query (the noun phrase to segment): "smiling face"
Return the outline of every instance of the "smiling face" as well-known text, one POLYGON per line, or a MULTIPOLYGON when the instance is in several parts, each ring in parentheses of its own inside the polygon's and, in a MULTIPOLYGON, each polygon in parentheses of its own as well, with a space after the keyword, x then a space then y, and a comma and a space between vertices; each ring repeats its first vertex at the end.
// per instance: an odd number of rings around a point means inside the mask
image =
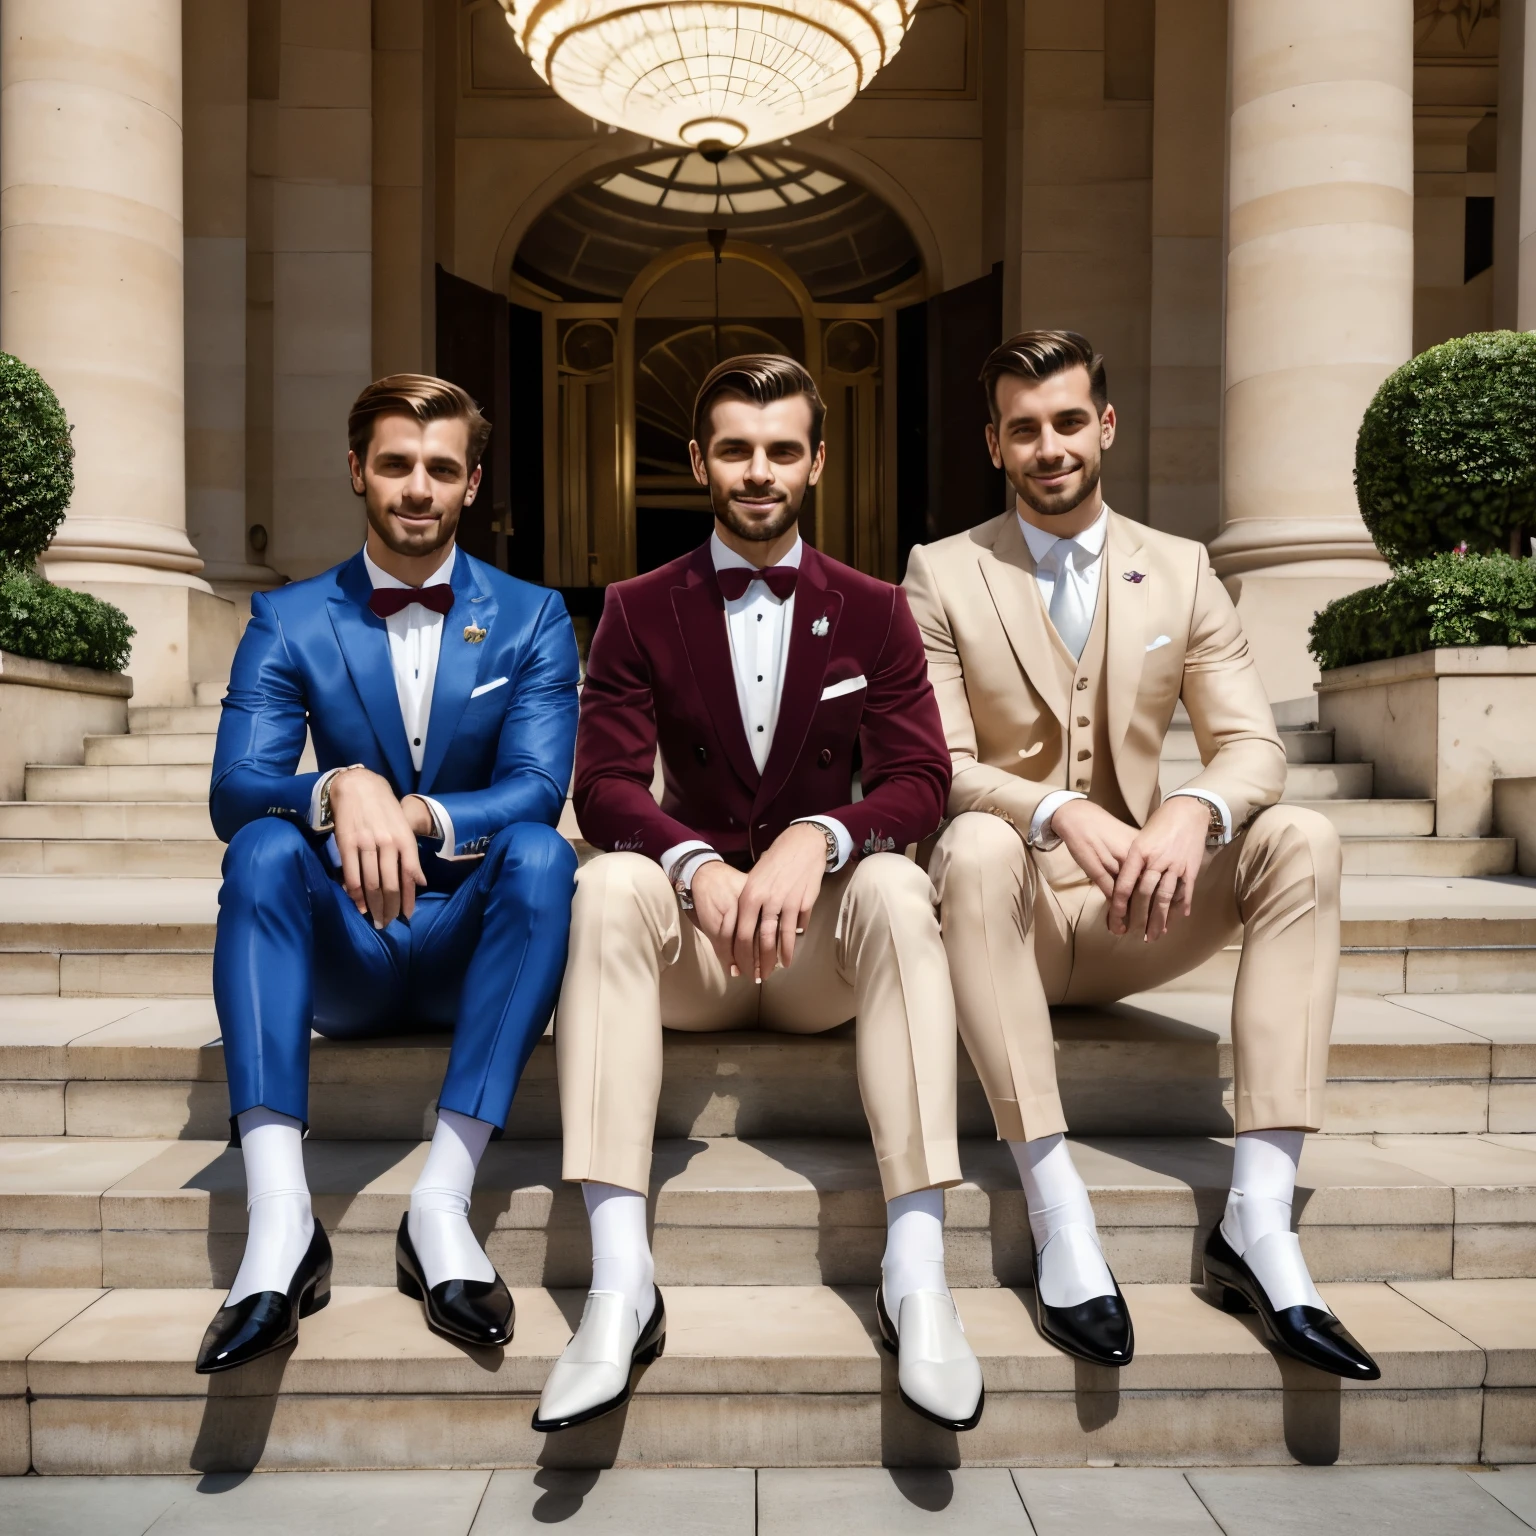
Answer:
POLYGON ((1109 404, 1100 415, 1091 396, 1088 369, 1077 365, 1039 380, 1005 373, 995 385, 996 421, 985 428, 993 465, 1003 469, 1017 494, 1020 514, 1028 521, 1065 537, 1081 531, 1095 522, 1102 505, 1100 482, 1102 455, 1115 439, 1115 412, 1109 404))
MULTIPOLYGON (((402 560, 430 562, 430 557, 444 552, 454 539, 462 509, 473 501, 482 478, 479 465, 470 471, 467 461, 469 426, 462 418, 443 418, 422 422, 407 414, 385 414, 375 419, 364 462, 349 451, 349 464, 354 492, 363 496, 369 528, 370 553, 379 559, 379 547, 402 560)), ((410 579, 414 573, 398 572, 402 579, 410 579)), ((379 562, 389 568, 387 557, 379 562)))
POLYGON ((714 516, 729 534, 752 545, 772 545, 794 530, 808 489, 818 481, 824 464, 824 443, 811 447, 812 407, 805 395, 795 395, 763 405, 732 397, 717 399, 710 412, 711 429, 708 444, 689 443, 695 480, 708 487, 714 516))

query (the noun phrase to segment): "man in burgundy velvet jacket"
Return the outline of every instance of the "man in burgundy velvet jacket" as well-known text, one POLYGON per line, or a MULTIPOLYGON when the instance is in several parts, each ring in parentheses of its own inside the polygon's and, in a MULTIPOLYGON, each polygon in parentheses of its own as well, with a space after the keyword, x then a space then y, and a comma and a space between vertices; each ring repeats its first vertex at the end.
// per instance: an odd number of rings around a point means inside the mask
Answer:
POLYGON ((704 382, 694 409, 694 475, 709 488, 717 525, 708 545, 649 574, 610 587, 590 655, 578 736, 574 800, 583 835, 604 852, 579 871, 568 967, 555 1023, 567 1179, 582 1182, 593 1233, 594 1279, 580 1327, 546 1384, 534 1428, 557 1430, 613 1410, 628 1398, 632 1365, 654 1359, 664 1345, 665 1315, 648 1246, 645 1202, 662 1068, 662 1031, 761 1028, 813 1034, 855 1017, 858 1076, 889 1214, 877 1312, 908 1406, 954 1430, 972 1427, 981 1414, 982 1380, 944 1281, 941 1190, 960 1179, 955 1138, 956 1033, 952 993, 930 880, 904 852, 940 825, 950 784, 949 756, 918 632, 901 590, 828 559, 800 541, 798 513, 823 464, 822 405, 809 374, 789 358, 753 355, 721 363, 704 382), (651 790, 658 750, 664 785, 659 806, 651 790), (856 747, 863 795, 853 789, 856 747))

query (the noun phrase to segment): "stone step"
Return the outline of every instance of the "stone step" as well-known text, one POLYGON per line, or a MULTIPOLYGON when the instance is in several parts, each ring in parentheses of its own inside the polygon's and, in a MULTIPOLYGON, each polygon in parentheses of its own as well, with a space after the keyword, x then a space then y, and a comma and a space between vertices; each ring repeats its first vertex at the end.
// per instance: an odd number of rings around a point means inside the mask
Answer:
MULTIPOLYGON (((0 1286, 227 1287, 239 1265, 247 1222, 241 1155, 222 1141, 54 1139, 0 1139, 0 1286)), ((1314 1279, 1325 1281, 1536 1277, 1536 1136, 1449 1136, 1311 1137, 1303 1157, 1296 1205, 1299 1231, 1314 1279)), ((656 1148, 651 1194, 657 1278, 662 1285, 871 1285, 878 1283, 886 1219, 873 1152, 867 1139, 662 1140, 656 1148)), ((1073 1157, 1090 1190, 1106 1255, 1121 1284, 1198 1281, 1202 1245, 1223 1210, 1231 1173, 1230 1142, 1192 1137, 1076 1140, 1073 1157)), ((491 1146, 481 1164, 471 1222, 509 1285, 583 1286, 591 1272, 581 1193, 560 1179, 560 1143, 506 1139, 491 1146)), ((396 1230, 428 1151, 426 1142, 311 1140, 304 1151, 316 1211, 333 1240, 338 1284, 392 1285, 396 1230)), ((964 1183, 946 1192, 946 1263, 951 1284, 970 1287, 1030 1284, 1032 1257, 1027 1211, 1011 1156, 995 1139, 961 1143, 964 1183)))
MULTIPOLYGON (((1279 734, 1289 764, 1332 763, 1334 751, 1334 730, 1313 727, 1305 729, 1282 728, 1279 734)), ((1200 762, 1200 753, 1193 729, 1187 725, 1174 725, 1167 733, 1161 755, 1163 762, 1178 761, 1196 763, 1200 762)))
POLYGON ((1352 837, 1343 839, 1343 869, 1346 874, 1365 875, 1478 877, 1513 874, 1516 867, 1516 847, 1514 838, 1444 838, 1427 836, 1419 837, 1352 837))
POLYGON ((213 841, 214 833, 205 797, 202 803, 108 801, 0 802, 0 840, 19 839, 123 840, 144 841, 182 840, 213 841))
POLYGON ((146 707, 130 707, 128 714, 129 731, 133 734, 175 734, 216 732, 221 714, 220 705, 215 704, 187 707, 150 706, 146 707))
POLYGON ((467 1351, 429 1333, 417 1305, 391 1288, 335 1286, 328 1306, 304 1322, 296 1348, 226 1377, 197 1377, 191 1363, 222 1292, 175 1290, 14 1290, 0 1334, 5 1463, 47 1474, 133 1474, 362 1467, 663 1464, 710 1466, 1080 1464, 1085 1460, 1144 1464, 1490 1462, 1527 1459, 1536 1370, 1536 1281, 1444 1280, 1324 1286, 1324 1299, 1383 1367, 1379 1383, 1344 1383, 1280 1361, 1262 1342, 1254 1319, 1227 1315, 1189 1284, 1125 1287, 1137 1341, 1134 1363, 1116 1373, 1077 1364, 1044 1342, 1031 1320, 1029 1292, 961 1288, 955 1298, 989 1388, 980 1427, 959 1437, 926 1424, 898 1401, 894 1363, 878 1346, 871 1288, 670 1286, 666 1292, 669 1330, 664 1357, 640 1376, 625 1412, 548 1439, 529 1425, 534 1403, 581 1310, 581 1292, 516 1288, 516 1336, 504 1351, 467 1351))
POLYGON ((57 875, 100 875, 110 873, 128 875, 219 877, 226 845, 210 837, 202 840, 164 840, 12 839, 0 840, 0 874, 57 875))
MULTIPOLYGON (((229 1109, 216 1015, 210 998, 32 997, 0 997, 0 1121, 12 1135, 39 1137, 227 1139, 229 1109)), ((1338 1135, 1536 1133, 1536 1017, 1525 994, 1340 998, 1330 1055, 1323 1128, 1338 1135)), ((1108 1007, 1055 1010, 1058 1074, 1068 1122, 1079 1135, 1231 1135, 1230 1000, 1219 994, 1158 992, 1108 1007)), ((667 1032, 659 1137, 846 1137, 866 1142, 869 1133, 857 1089, 853 1025, 818 1035, 667 1032)), ((360 1041, 312 1040, 310 1121, 314 1137, 342 1140, 414 1140, 431 1133, 449 1039, 442 1033, 360 1041)), ((548 1033, 533 1050, 509 1118, 510 1139, 556 1139, 560 1135, 553 1043, 548 1033)), ((963 1137, 990 1137, 994 1125, 964 1048, 960 1054, 958 1125, 963 1137)))
POLYGON ((86 736, 85 741, 85 765, 90 766, 138 766, 164 764, 191 765, 212 765, 216 737, 214 733, 182 733, 178 734, 155 734, 86 736))
POLYGON ((228 681, 201 681, 194 684, 194 707, 203 708, 219 708, 228 689, 228 681))
MULTIPOLYGON (((1286 802, 1324 802, 1338 800, 1369 800, 1373 792, 1374 767, 1367 763, 1290 763, 1282 798, 1286 802)), ((1165 757, 1159 768, 1160 787, 1165 795, 1193 779, 1200 770, 1199 761, 1171 760, 1165 757)))
POLYGON ((1361 798, 1306 800, 1292 802, 1306 805, 1328 818, 1342 838, 1363 837, 1429 837, 1433 835, 1435 823, 1435 802, 1431 800, 1361 798))
POLYGON ((169 763, 116 766, 52 765, 27 765, 23 784, 25 800, 38 802, 79 801, 157 802, 194 801, 206 805, 209 793, 209 770, 207 765, 169 763))

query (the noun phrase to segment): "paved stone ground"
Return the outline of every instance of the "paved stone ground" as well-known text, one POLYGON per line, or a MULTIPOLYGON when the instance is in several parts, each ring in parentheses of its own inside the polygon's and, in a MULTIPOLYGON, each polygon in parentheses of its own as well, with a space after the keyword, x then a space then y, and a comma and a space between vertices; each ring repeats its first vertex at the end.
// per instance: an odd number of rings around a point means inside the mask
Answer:
POLYGON ((1386 1536, 1528 1536, 1536 1527, 1536 1466, 1469 1471, 1447 1468, 1349 1468, 973 1470, 674 1470, 312 1473, 192 1478, 21 1478, 0 1480, 0 1536, 271 1536, 522 1536, 556 1525, 575 1536, 914 1536, 918 1533, 1056 1536, 1386 1536))

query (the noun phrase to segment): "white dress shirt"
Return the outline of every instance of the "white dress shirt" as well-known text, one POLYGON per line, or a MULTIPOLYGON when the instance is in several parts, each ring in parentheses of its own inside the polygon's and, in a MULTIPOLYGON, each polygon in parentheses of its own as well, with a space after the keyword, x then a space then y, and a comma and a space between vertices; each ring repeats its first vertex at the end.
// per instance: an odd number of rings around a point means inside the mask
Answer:
MULTIPOLYGON (((419 774, 423 763, 445 616, 414 602, 385 619, 395 688, 413 766, 419 774)), ((444 852, 451 855, 454 845, 454 828, 446 809, 437 800, 421 794, 434 820, 433 836, 441 837, 444 852)), ((412 585, 387 573, 363 549, 364 566, 373 588, 408 588, 412 585)), ((440 568, 419 585, 426 587, 449 584, 456 561, 456 546, 440 568)), ((324 774, 316 784, 311 801, 311 825, 320 830, 320 792, 339 769, 324 774)), ((339 862, 333 836, 327 846, 334 862, 339 862)))
MULTIPOLYGON (((751 581, 741 598, 725 601, 726 622, 739 710, 754 764, 761 774, 768 760, 777 724, 795 609, 795 594, 781 601, 764 581, 751 581)), ((659 863, 670 874, 685 855, 691 855, 677 874, 688 885, 699 867, 722 857, 702 840, 687 840, 667 849, 659 863)), ((841 823, 832 817, 796 818, 829 829, 838 843, 834 870, 844 867, 852 853, 852 837, 841 823)), ((709 545, 715 570, 732 568, 757 569, 755 564, 728 548, 715 532, 709 545)), ((798 537, 792 549, 777 564, 799 569, 804 545, 798 537)))
MULTIPOLYGON (((1102 579, 1109 510, 1107 505, 1093 525, 1067 540, 1039 528, 1019 516, 1020 529, 1036 565, 1036 579, 1046 610, 1049 615, 1057 581, 1064 576, 1081 584, 1083 602, 1088 612, 1094 612, 1102 579)), ((1063 789, 1051 792, 1041 800, 1032 819, 1027 842, 1047 852, 1061 843, 1050 824, 1055 811, 1068 800, 1086 798, 1081 792, 1063 789)), ((1183 788, 1172 791, 1166 798, 1185 796, 1197 798, 1217 808, 1224 828, 1219 842, 1225 844, 1232 839, 1231 813, 1223 798, 1210 789, 1183 788)))

